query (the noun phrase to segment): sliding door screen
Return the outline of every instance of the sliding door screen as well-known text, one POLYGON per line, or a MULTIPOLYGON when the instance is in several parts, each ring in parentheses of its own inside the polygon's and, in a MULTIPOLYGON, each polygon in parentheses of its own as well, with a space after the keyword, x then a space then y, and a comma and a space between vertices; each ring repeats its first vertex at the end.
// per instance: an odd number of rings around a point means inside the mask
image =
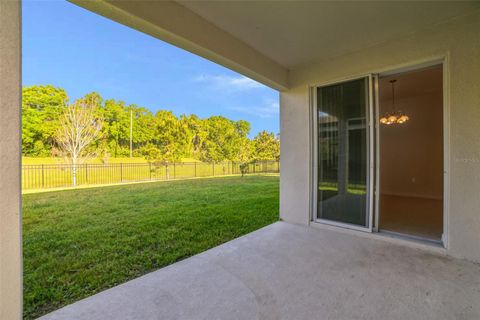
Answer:
POLYGON ((368 135, 367 116, 369 108, 368 85, 369 78, 364 78, 338 84, 317 88, 317 123, 318 143, 317 150, 318 154, 317 163, 317 219, 326 220, 365 227, 369 225, 367 185, 368 161, 368 135))

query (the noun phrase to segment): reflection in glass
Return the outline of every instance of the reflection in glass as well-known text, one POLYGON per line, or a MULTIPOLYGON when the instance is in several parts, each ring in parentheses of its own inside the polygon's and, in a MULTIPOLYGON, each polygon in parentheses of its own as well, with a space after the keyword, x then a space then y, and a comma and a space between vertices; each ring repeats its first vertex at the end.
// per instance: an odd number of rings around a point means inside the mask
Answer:
POLYGON ((318 193, 317 218, 363 226, 367 226, 368 222, 367 213, 367 124, 366 117, 368 93, 367 79, 361 79, 319 88, 317 94, 318 112, 318 193))

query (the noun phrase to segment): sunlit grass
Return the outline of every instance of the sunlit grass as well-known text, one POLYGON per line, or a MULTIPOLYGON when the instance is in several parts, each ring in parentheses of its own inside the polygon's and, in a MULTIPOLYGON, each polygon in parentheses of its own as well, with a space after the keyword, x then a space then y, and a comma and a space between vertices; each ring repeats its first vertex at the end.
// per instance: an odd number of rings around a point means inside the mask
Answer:
MULTIPOLYGON (((348 184, 347 187, 347 191, 349 194, 364 195, 366 194, 366 187, 365 185, 355 184, 348 184)), ((337 183, 327 182, 321 182, 319 186, 319 190, 322 191, 332 191, 336 194, 338 191, 338 185, 337 183)))
POLYGON ((80 299, 203 251, 269 224, 278 220, 279 176, 245 176, 129 185, 23 195, 24 243, 24 319, 32 319, 80 299))

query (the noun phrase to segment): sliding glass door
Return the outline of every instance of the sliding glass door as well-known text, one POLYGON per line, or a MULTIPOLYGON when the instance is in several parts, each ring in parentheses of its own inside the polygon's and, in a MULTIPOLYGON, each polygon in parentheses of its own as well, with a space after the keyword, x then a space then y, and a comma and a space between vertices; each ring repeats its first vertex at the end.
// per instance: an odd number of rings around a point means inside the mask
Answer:
POLYGON ((372 181, 370 173, 372 173, 371 166, 372 155, 370 155, 372 130, 370 130, 369 121, 372 111, 370 77, 316 88, 316 166, 315 170, 316 178, 316 221, 337 223, 364 228, 371 229, 371 193, 370 188, 372 181))

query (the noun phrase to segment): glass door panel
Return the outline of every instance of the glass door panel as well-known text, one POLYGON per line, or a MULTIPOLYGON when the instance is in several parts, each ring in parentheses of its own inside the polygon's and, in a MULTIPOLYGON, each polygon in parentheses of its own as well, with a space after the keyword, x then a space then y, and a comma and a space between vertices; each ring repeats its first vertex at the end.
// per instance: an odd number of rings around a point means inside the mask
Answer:
POLYGON ((368 228, 370 224, 369 219, 369 194, 368 190, 369 146, 368 140, 369 134, 368 120, 369 108, 369 77, 338 84, 317 88, 317 131, 318 137, 317 154, 317 219, 349 224, 368 228))

